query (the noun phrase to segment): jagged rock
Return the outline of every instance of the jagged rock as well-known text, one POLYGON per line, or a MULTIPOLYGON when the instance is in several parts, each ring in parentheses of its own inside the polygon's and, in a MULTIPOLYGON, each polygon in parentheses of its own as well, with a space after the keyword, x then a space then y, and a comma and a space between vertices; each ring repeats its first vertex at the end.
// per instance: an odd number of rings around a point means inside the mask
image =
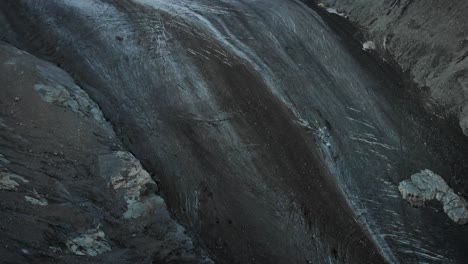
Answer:
POLYGON ((347 15, 343 12, 341 12, 334 8, 328 7, 322 3, 320 3, 317 5, 323 8, 325 8, 325 10, 329 13, 337 15, 343 17, 347 18, 347 15))
POLYGON ((44 101, 55 104, 59 106, 65 107, 71 110, 84 116, 91 116, 98 121, 104 121, 102 114, 95 103, 93 103, 86 93, 80 89, 81 88, 74 84, 69 84, 69 86, 65 86, 60 84, 37 84, 33 86, 35 90, 38 91, 44 101))
POLYGON ((40 200, 29 196, 25 196, 25 200, 31 203, 32 204, 37 205, 44 206, 48 205, 48 202, 45 200, 40 200))
POLYGON ((413 175, 412 175, 410 179, 403 181, 399 184, 399 190, 403 198, 407 200, 411 205, 419 207, 424 206, 425 202, 435 199, 442 203, 444 212, 455 222, 459 224, 464 224, 468 223, 468 202, 453 191, 448 185, 442 177, 427 169, 413 175))
POLYGON ((111 247, 109 243, 106 239, 105 233, 98 227, 94 229, 91 229, 80 235, 67 241, 66 244, 67 248, 73 253, 77 255, 81 255, 96 256, 107 251, 111 251, 111 247))
POLYGON ((4 155, 0 154, 0 163, 7 164, 11 163, 10 162, 10 161, 5 158, 4 155))
MULTIPOLYGON (((157 185, 146 170, 142 166, 140 162, 130 152, 122 151, 116 151, 111 153, 99 156, 98 161, 99 176, 109 179, 113 188, 127 202, 127 210, 123 213, 122 217, 130 221, 134 220, 137 221, 141 228, 153 228, 154 232, 162 234, 163 243, 167 246, 165 251, 157 253, 161 259, 172 258, 166 251, 168 249, 174 249, 179 252, 184 252, 183 255, 190 256, 195 248, 191 240, 186 234, 186 229, 173 220, 168 211, 164 200, 158 195, 156 195, 157 185)), ((212 260, 203 255, 201 263, 212 263, 212 260)))
POLYGON ((34 205, 45 206, 49 205, 48 204, 48 202, 45 198, 38 194, 36 190, 33 190, 32 194, 34 197, 29 196, 25 196, 25 200, 34 205))
POLYGON ((17 188, 20 184, 17 182, 22 181, 23 183, 27 183, 29 181, 24 178, 23 177, 13 173, 2 171, 0 171, 0 189, 7 190, 17 190, 17 188))
MULTIPOLYGON (((145 213, 146 209, 149 205, 146 204, 142 196, 149 196, 154 193, 157 187, 156 183, 152 179, 148 172, 143 168, 141 164, 131 153, 123 151, 119 151, 109 154, 99 156, 99 167, 100 175, 104 177, 109 177, 113 188, 118 191, 122 191, 124 199, 127 203, 128 210, 124 214, 124 218, 137 218, 145 213)), ((163 201, 154 203, 157 205, 163 201)))

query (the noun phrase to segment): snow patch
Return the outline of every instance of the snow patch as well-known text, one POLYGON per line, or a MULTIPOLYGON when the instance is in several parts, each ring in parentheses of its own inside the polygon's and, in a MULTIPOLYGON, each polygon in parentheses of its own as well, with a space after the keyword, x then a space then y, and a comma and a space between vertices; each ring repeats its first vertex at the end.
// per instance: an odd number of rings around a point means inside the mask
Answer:
POLYGON ((39 84, 35 84, 34 88, 40 95, 43 101, 50 103, 63 107, 67 108, 74 112, 79 114, 82 116, 91 116, 97 121, 101 122, 105 120, 99 108, 89 97, 81 88, 74 84, 70 86, 63 85, 59 84, 51 85, 39 84))

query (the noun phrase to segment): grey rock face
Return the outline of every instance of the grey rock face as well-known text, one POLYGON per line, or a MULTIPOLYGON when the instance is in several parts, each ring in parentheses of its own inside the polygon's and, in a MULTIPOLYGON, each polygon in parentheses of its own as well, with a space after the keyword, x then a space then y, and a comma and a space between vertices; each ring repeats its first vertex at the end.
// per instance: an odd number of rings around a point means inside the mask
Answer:
MULTIPOLYGON (((468 131, 466 127, 467 114, 461 110, 468 105, 465 99, 468 95, 468 22, 466 18, 468 11, 468 2, 464 0, 442 1, 428 2, 424 0, 396 0, 392 1, 380 0, 321 0, 320 3, 328 8, 335 8, 345 13, 349 19, 359 24, 376 44, 378 51, 382 54, 390 54, 403 69, 410 72, 412 77, 421 86, 430 87, 429 98, 434 99, 437 105, 442 105, 450 112, 459 116, 464 133, 468 136, 468 131)), ((428 110, 438 115, 445 116, 447 112, 433 109, 428 105, 434 105, 433 100, 427 100, 428 110)))
MULTIPOLYGON (((151 203, 146 204, 146 200, 149 199, 154 198, 157 187, 156 183, 152 180, 149 174, 141 165, 141 164, 130 152, 119 151, 109 154, 99 156, 99 173, 104 177, 108 177, 114 190, 121 192, 127 203, 127 212, 124 213, 124 218, 138 218, 147 212, 151 203)), ((154 204, 156 206, 160 206, 161 202, 154 204)))
MULTIPOLYGON (((166 248, 170 249, 176 244, 180 254, 189 255, 195 248, 190 238, 185 233, 185 228, 178 224, 171 218, 164 201, 161 197, 155 194, 158 187, 147 171, 143 168, 141 164, 131 153, 124 151, 117 151, 112 153, 99 156, 98 161, 98 168, 100 176, 108 179, 111 183, 113 189, 120 194, 127 204, 127 209, 123 214, 123 219, 137 219, 138 223, 143 227, 156 224, 157 231, 163 234, 163 238, 166 248)), ((214 263, 206 256, 202 263, 214 263)), ((160 253, 164 258, 164 251, 160 253)))
POLYGON ((468 223, 468 202, 463 198, 456 194, 447 184, 442 177, 427 169, 411 176, 411 178, 400 183, 398 188, 403 198, 411 204, 415 206, 424 206, 425 202, 435 199, 442 203, 444 212, 455 222, 462 225, 468 223))

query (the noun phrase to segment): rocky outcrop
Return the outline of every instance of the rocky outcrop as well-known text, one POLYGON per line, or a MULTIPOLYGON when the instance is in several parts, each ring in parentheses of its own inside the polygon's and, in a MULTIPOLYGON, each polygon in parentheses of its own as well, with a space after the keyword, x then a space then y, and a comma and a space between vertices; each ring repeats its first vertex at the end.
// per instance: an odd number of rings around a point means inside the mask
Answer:
POLYGON ((83 116, 91 116, 100 122, 105 121, 99 109, 90 99, 86 93, 81 89, 73 83, 69 78, 67 87, 60 84, 51 85, 37 84, 34 85, 34 89, 39 92, 40 96, 44 101, 68 108, 74 112, 79 113, 83 116))
POLYGON ((110 245, 108 241, 106 240, 104 232, 97 227, 95 229, 91 229, 81 234, 76 237, 72 238, 65 243, 70 252, 74 253, 74 254, 83 256, 85 255, 92 256, 96 256, 105 252, 112 250, 110 245))
POLYGON ((36 190, 33 190, 32 194, 29 196, 25 196, 25 200, 32 204, 37 205, 43 206, 47 206, 48 205, 48 201, 44 197, 39 194, 38 194, 36 190))
POLYGON ((151 178, 148 172, 144 170, 139 161, 135 159, 133 155, 127 152, 119 151, 109 154, 100 156, 98 161, 99 173, 104 177, 108 177, 115 191, 120 192, 127 203, 127 210, 124 214, 124 218, 138 218, 150 210, 151 208, 165 205, 162 201, 155 202, 155 199, 158 200, 154 194, 157 189, 157 185, 151 178))
POLYGON ((99 108, 64 70, 0 41, 0 78, 2 85, 0 92, 0 209, 0 254, 4 263, 161 263, 212 263, 211 259, 188 235, 185 228, 175 222, 167 210, 165 202, 157 193, 157 185, 135 157, 122 148, 111 127, 105 120, 99 108))
POLYGON ((407 200, 411 205, 419 207, 425 205, 426 201, 436 200, 442 203, 444 212, 455 222, 462 225, 468 223, 468 202, 463 198, 456 194, 447 184, 442 177, 429 170, 424 170, 411 176, 411 178, 400 183, 398 188, 403 198, 407 200))
MULTIPOLYGON (((164 201, 160 196, 156 194, 158 187, 147 171, 143 168, 141 164, 131 153, 124 151, 116 151, 98 157, 97 169, 100 176, 107 179, 112 187, 122 199, 126 201, 126 210, 122 215, 123 219, 131 219, 140 226, 134 230, 152 228, 155 233, 159 234, 159 239, 163 241, 162 247, 157 251, 160 258, 165 259, 171 259, 171 252, 166 249, 178 245, 178 254, 188 258, 192 253, 194 246, 190 237, 186 235, 186 230, 171 218, 164 201)), ((200 263, 212 263, 210 259, 206 257, 206 259, 199 260, 200 263)))
POLYGON ((27 183, 28 181, 21 176, 11 173, 3 171, 4 172, 0 172, 0 189, 9 190, 17 190, 17 186, 21 185, 20 184, 19 182, 23 183, 27 183))
POLYGON ((326 7, 341 12, 352 21, 357 23, 367 35, 366 37, 372 39, 381 55, 390 56, 399 64, 404 71, 408 71, 413 79, 421 88, 420 96, 424 98, 430 112, 445 119, 450 113, 456 115, 459 119, 459 125, 468 137, 468 23, 466 16, 468 9, 468 2, 463 0, 445 1, 403 0, 322 0, 317 2, 326 7))

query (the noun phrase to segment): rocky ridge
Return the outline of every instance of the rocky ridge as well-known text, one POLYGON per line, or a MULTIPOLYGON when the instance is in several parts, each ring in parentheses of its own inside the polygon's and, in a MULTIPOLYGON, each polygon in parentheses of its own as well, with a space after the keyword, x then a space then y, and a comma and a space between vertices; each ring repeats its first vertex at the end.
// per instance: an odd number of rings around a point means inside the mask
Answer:
POLYGON ((204 251, 196 246, 183 227, 174 221, 167 210, 164 200, 158 194, 157 185, 135 157, 121 146, 110 125, 105 119, 98 107, 67 73, 53 65, 4 43, 0 43, 0 78, 3 82, 0 99, 2 125, 0 129, 0 226, 2 234, 0 238, 2 261, 20 263, 30 262, 39 263, 81 263, 85 259, 90 263, 139 263, 164 261, 164 263, 212 263, 204 251))

